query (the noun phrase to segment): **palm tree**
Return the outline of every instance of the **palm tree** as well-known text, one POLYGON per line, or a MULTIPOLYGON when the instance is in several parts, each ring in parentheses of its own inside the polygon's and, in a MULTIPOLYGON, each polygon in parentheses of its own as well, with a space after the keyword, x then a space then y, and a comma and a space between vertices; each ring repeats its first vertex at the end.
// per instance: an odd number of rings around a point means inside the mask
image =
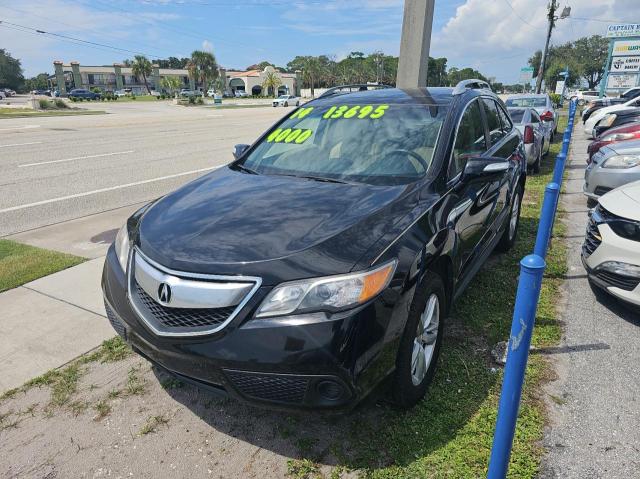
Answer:
POLYGON ((145 85, 149 94, 151 93, 147 80, 147 76, 151 75, 152 71, 152 65, 150 61, 144 56, 140 55, 136 55, 132 64, 132 73, 137 77, 142 76, 145 85))
POLYGON ((166 76, 162 78, 161 83, 162 88, 168 90, 172 94, 177 97, 177 93, 180 88, 182 83, 178 77, 172 76, 166 76))
POLYGON ((217 61, 212 53, 204 51, 197 50, 192 52, 189 67, 190 75, 192 75, 195 80, 199 80, 202 84, 205 95, 209 85, 209 81, 216 79, 219 74, 217 61))
POLYGON ((308 56, 303 57, 302 66, 302 72, 303 78, 310 86, 311 92, 311 96, 314 97, 314 93, 315 81, 318 79, 322 72, 321 64, 320 63, 318 57, 308 56))
POLYGON ((265 73, 265 77, 262 84, 262 88, 268 92, 272 90, 275 98, 278 92, 278 87, 282 86, 282 81, 280 77, 277 72, 268 70, 265 73))

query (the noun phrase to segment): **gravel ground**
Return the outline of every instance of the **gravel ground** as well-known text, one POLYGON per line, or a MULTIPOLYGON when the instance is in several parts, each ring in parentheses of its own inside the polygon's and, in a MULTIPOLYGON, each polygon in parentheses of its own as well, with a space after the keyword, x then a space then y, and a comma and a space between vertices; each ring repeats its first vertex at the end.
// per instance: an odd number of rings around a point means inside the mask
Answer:
POLYGON ((566 212, 568 251, 568 271, 564 296, 565 308, 561 318, 564 324, 564 338, 554 354, 557 364, 558 380, 548 386, 552 422, 546 432, 544 444, 548 452, 543 462, 541 478, 587 479, 596 478, 640 478, 640 365, 640 314, 626 308, 609 296, 591 288, 580 260, 580 253, 586 225, 588 208, 582 190, 588 140, 577 123, 567 170, 561 206, 566 212))

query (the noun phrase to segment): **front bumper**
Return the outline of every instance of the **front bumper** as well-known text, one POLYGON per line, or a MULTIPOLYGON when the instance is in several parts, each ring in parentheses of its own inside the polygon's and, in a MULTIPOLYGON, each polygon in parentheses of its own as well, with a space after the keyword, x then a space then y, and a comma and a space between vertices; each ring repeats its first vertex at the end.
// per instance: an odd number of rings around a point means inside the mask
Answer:
POLYGON ((640 279, 613 273, 606 268, 606 262, 617 262, 640 266, 640 246, 637 241, 629 240, 616 235, 608 225, 602 223, 597 225, 590 225, 587 231, 587 237, 582 252, 582 262, 592 282, 614 296, 629 303, 640 306, 640 279), (595 226, 596 230, 592 231, 595 226))
POLYGON ((127 279, 118 262, 112 246, 108 252, 103 272, 102 285, 108 315, 117 332, 142 356, 183 378, 207 389, 221 392, 246 402, 269 407, 303 409, 319 408, 341 410, 351 409, 394 369, 399 339, 406 317, 407 306, 389 299, 397 296, 390 288, 373 302, 351 311, 333 315, 331 319, 319 320, 317 314, 286 319, 252 320, 252 314, 271 288, 261 287, 238 315, 221 331, 202 337, 162 337, 153 333, 133 310, 127 295, 127 279))
POLYGON ((611 190, 626 184, 640 179, 640 166, 624 169, 604 168, 592 161, 585 170, 585 181, 583 187, 583 191, 586 196, 596 199, 611 190))

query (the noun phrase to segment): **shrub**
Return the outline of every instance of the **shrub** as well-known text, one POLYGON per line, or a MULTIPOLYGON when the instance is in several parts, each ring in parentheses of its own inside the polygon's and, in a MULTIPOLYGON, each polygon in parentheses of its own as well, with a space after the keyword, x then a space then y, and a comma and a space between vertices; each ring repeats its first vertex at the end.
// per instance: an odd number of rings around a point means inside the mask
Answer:
POLYGON ((66 102, 59 98, 58 98, 54 101, 56 108, 64 109, 69 107, 68 106, 66 102))
POLYGON ((75 103, 76 102, 79 100, 75 97, 70 97, 70 100, 75 103))
POLYGON ((51 105, 50 104, 48 100, 44 99, 40 99, 39 102, 39 108, 43 110, 49 109, 51 105))
POLYGON ((91 92, 99 94, 102 92, 100 88, 98 87, 92 87, 90 90, 91 92))
POLYGON ((194 96, 191 96, 188 98, 189 104, 195 104, 195 98, 194 96))
POLYGON ((197 100, 196 101, 198 105, 203 105, 204 103, 204 101, 202 97, 197 97, 197 100))
POLYGON ((131 94, 130 98, 133 100, 136 100, 136 96, 135 94, 131 94))
POLYGON ((559 94, 554 93, 550 93, 549 96, 554 106, 558 107, 561 101, 561 95, 559 94))

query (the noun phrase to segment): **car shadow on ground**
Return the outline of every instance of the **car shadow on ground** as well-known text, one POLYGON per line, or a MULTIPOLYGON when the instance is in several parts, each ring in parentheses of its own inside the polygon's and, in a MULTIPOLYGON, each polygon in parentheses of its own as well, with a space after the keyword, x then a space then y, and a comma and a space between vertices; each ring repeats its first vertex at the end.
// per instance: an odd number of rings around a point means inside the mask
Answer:
POLYGON ((616 298, 589 281, 589 285, 598 303, 602 305, 612 312, 620 318, 628 322, 637 326, 640 326, 640 307, 635 307, 631 304, 627 304, 616 298))

